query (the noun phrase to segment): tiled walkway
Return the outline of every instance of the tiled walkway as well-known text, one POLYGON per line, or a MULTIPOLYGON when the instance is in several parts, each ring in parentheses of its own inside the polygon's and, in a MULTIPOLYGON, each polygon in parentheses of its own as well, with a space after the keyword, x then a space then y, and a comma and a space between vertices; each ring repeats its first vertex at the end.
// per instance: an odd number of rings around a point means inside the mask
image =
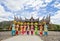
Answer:
POLYGON ((5 39, 7 40, 1 40, 4 41, 43 41, 39 36, 33 35, 17 35, 19 36, 15 36, 11 38, 5 39))

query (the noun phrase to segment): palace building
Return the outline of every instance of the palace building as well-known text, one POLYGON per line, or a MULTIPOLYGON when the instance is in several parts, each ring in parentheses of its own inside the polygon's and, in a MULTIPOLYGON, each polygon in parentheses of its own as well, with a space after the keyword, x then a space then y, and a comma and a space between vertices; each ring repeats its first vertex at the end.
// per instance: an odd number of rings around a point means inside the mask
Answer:
POLYGON ((42 20, 39 20, 39 18, 35 19, 32 17, 29 19, 25 18, 25 19, 24 21, 21 17, 19 18, 14 16, 14 22, 15 24, 24 25, 28 25, 26 24, 32 25, 30 24, 35 25, 35 24, 38 25, 42 24, 43 26, 44 22, 47 24, 51 23, 50 22, 50 15, 47 16, 42 18, 42 20))

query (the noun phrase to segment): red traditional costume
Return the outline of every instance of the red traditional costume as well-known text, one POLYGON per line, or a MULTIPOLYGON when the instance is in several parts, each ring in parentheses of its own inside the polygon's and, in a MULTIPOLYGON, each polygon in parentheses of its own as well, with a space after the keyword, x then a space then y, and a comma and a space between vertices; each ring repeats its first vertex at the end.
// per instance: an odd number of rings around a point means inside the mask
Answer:
POLYGON ((43 34, 43 27, 44 26, 40 25, 40 36, 44 35, 43 34))
POLYGON ((16 35, 18 35, 18 31, 19 25, 16 25, 16 35))
POLYGON ((31 25, 31 35, 33 35, 34 27, 35 26, 31 25))

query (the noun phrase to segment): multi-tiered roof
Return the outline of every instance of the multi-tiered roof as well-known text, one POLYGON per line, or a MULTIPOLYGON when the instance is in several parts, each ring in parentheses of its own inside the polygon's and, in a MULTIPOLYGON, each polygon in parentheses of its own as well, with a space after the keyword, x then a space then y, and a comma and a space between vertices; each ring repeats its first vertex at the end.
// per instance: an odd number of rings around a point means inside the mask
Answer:
POLYGON ((24 21, 21 17, 19 18, 15 16, 14 15, 14 20, 20 22, 43 22, 44 21, 49 24, 50 20, 50 15, 46 16, 48 17, 43 17, 42 20, 39 20, 39 18, 35 19, 32 17, 29 19, 25 18, 25 19, 24 21))

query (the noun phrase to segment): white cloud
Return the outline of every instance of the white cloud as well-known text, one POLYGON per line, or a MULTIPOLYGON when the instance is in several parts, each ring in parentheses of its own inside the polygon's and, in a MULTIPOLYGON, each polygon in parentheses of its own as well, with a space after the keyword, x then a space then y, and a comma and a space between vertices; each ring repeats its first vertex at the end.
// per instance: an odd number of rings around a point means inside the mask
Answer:
POLYGON ((28 0, 25 4, 29 5, 35 2, 35 0, 28 0))
POLYGON ((45 0, 46 3, 49 3, 53 0, 45 0))
POLYGON ((31 7, 35 7, 37 9, 41 8, 39 7, 43 7, 47 6, 48 3, 52 1, 53 0, 45 0, 46 4, 45 3, 44 5, 42 0, 5 0, 4 3, 5 4, 6 4, 8 8, 15 11, 20 10, 24 8, 24 4, 27 5, 31 5, 31 7))
POLYGON ((60 9, 60 4, 55 4, 54 7, 56 7, 60 9))
POLYGON ((0 16, 7 16, 5 13, 4 9, 0 4, 0 16))
POLYGON ((56 19, 60 18, 60 10, 58 11, 57 11, 55 16, 52 16, 52 18, 56 18, 56 19))
POLYGON ((37 14, 39 14, 35 11, 36 12, 30 12, 32 13, 27 12, 23 12, 21 16, 24 20, 24 17, 27 17, 25 18, 30 19, 32 16, 35 20, 36 19, 38 18, 37 14))
POLYGON ((9 12, 5 12, 3 7, 0 5, 0 23, 2 21, 13 20, 9 18, 10 15, 13 19, 13 14, 9 12))
POLYGON ((45 2, 44 4, 44 0, 38 0, 34 1, 36 0, 32 0, 30 1, 29 1, 25 4, 31 5, 31 7, 35 7, 33 8, 37 10, 41 7, 46 7, 48 4, 49 3, 53 0, 45 0, 45 2))
POLYGON ((34 19, 37 19, 38 18, 37 14, 39 14, 35 11, 36 12, 32 12, 31 15, 31 17, 32 15, 34 19))
POLYGON ((33 0, 31 1, 29 1, 25 4, 27 5, 31 5, 31 7, 35 7, 36 11, 37 10, 41 7, 43 7, 47 6, 47 4, 43 4, 43 1, 41 0, 35 0, 37 1, 33 0))
POLYGON ((9 8, 12 10, 16 11, 17 10, 21 10, 22 7, 23 9, 23 4, 28 0, 5 0, 5 2, 4 2, 8 7, 9 8))
POLYGON ((33 8, 34 7, 38 5, 38 4, 41 5, 42 5, 43 1, 39 0, 38 0, 32 3, 33 8))
POLYGON ((60 11, 55 12, 58 13, 56 15, 51 17, 51 22, 54 24, 60 24, 60 11))
POLYGON ((54 4, 51 5, 55 7, 59 9, 60 9, 60 2, 59 4, 58 0, 56 0, 54 4))

